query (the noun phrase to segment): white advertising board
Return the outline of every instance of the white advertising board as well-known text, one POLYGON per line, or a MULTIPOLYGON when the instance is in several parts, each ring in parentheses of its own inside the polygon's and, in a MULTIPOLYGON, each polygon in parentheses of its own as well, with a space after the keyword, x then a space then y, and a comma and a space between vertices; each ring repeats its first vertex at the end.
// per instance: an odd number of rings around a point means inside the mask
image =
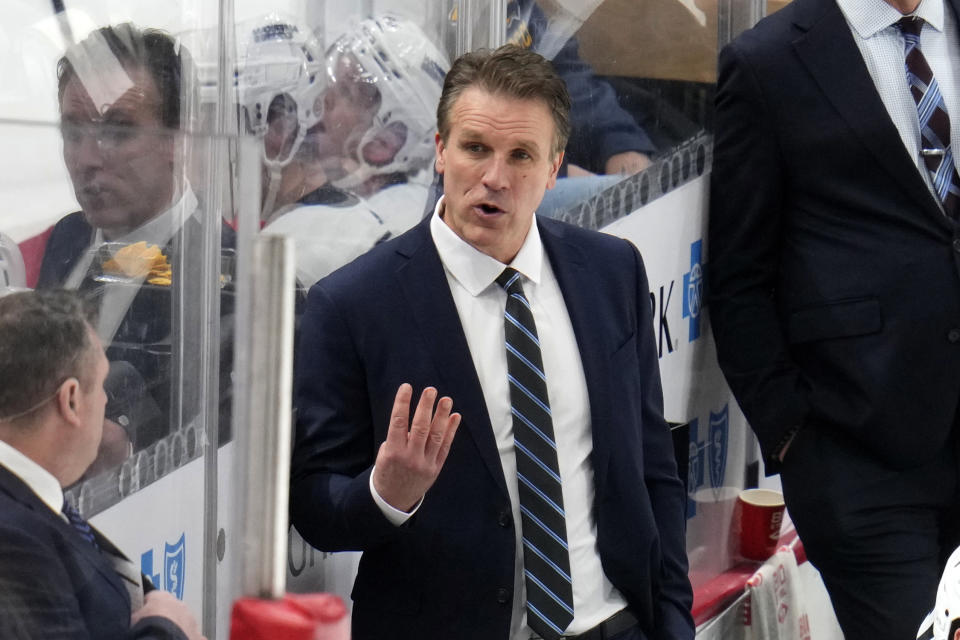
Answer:
POLYGON ((201 615, 203 598, 204 510, 204 460, 200 457, 126 497, 122 501, 93 517, 90 521, 119 547, 153 582, 156 587, 172 593, 185 602, 197 616, 201 615))
POLYGON ((687 542, 691 580, 694 588, 733 565, 729 545, 730 524, 736 495, 743 486, 748 450, 752 451, 752 439, 744 417, 727 386, 718 365, 704 294, 704 268, 709 258, 706 243, 709 174, 704 174, 604 228, 606 232, 629 239, 638 247, 644 259, 651 291, 651 302, 664 391, 665 417, 674 423, 689 423, 690 433, 688 472, 688 519, 687 542))

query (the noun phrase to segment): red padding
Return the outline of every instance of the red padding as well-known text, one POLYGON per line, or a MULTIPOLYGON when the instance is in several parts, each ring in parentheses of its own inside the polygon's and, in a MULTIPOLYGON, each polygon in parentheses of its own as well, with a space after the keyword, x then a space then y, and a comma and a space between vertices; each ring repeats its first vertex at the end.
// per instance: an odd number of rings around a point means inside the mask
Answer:
MULTIPOLYGON (((756 571, 761 563, 751 562, 744 562, 733 567, 711 579, 694 590, 694 600, 692 611, 695 623, 698 627, 723 612, 727 607, 741 595, 746 587, 746 582, 756 571)), ((798 539, 795 529, 791 529, 781 536, 778 547, 785 545, 792 547, 798 566, 807 560, 802 542, 798 539)))
POLYGON ((232 614, 230 640, 272 640, 278 638, 289 640, 350 640, 350 624, 346 606, 338 596, 331 594, 287 594, 282 600, 264 600, 252 598, 242 598, 235 601, 232 614))
POLYGON ((718 575, 700 586, 694 590, 694 600, 692 609, 695 625, 699 626, 723 612, 744 590, 747 581, 756 571, 759 564, 753 562, 739 564, 718 575))
POLYGON ((26 283, 28 287, 35 288, 39 274, 41 265, 47 242, 52 232, 53 228, 52 226, 40 234, 19 243, 19 248, 24 261, 26 276, 26 283))

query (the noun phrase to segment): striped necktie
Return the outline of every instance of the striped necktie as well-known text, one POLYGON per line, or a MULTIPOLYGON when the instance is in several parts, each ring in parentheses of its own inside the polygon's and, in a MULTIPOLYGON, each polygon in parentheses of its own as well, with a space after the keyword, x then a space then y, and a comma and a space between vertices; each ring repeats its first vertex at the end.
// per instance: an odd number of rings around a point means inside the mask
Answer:
POLYGON ((921 152, 935 191, 941 202, 948 217, 957 219, 960 208, 960 180, 955 165, 951 145, 951 130, 950 119, 937 81, 920 48, 920 35, 924 20, 915 16, 908 16, 899 20, 896 25, 901 31, 905 41, 905 66, 908 85, 917 107, 922 146, 921 152))
POLYGON ((102 544, 98 544, 97 535, 91 526, 65 498, 62 511, 75 531, 96 549, 101 552, 101 556, 110 566, 119 578, 130 599, 131 611, 137 611, 144 603, 145 591, 143 582, 145 578, 138 567, 107 539, 101 535, 100 540, 102 544))
POLYGON ((70 503, 64 498, 62 512, 67 518, 70 524, 84 540, 91 544, 94 548, 99 549, 99 546, 96 541, 95 535, 90 525, 70 503))
POLYGON ((520 282, 520 273, 507 267, 496 281, 507 293, 505 316, 505 336, 510 399, 518 480, 528 626, 544 639, 551 640, 559 637, 573 618, 573 597, 562 490, 553 426, 539 341, 533 316, 520 282))

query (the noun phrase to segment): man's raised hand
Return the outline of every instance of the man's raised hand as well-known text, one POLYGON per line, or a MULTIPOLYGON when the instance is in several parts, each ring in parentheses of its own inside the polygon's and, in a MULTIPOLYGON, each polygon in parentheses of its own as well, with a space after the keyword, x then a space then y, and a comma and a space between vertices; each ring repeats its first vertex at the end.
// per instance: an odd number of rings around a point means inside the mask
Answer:
POLYGON ((436 402, 437 390, 429 386, 422 392, 411 423, 409 419, 413 391, 410 384, 403 383, 397 391, 385 442, 381 445, 376 460, 373 482, 376 492, 391 506, 399 510, 409 512, 425 494, 435 481, 449 453, 453 438, 461 421, 461 414, 451 412, 453 401, 447 396, 436 402))

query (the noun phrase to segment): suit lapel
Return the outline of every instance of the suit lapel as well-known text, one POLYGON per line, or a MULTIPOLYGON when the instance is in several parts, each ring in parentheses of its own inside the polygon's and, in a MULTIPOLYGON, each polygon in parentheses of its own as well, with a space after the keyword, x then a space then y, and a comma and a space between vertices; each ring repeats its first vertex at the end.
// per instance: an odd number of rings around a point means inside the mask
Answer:
POLYGON ((875 159, 923 208, 941 220, 942 214, 904 146, 901 138, 878 93, 844 16, 834 0, 815 0, 798 8, 795 25, 802 33, 793 43, 794 49, 825 95, 875 159), (883 135, 875 135, 879 124, 883 135))
MULTIPOLYGON (((89 564, 96 568, 105 581, 111 585, 124 599, 129 599, 129 593, 124 587, 118 574, 114 572, 107 558, 91 544, 85 540, 65 521, 54 512, 19 478, 0 465, 0 491, 6 492, 12 499, 45 518, 51 526, 61 531, 64 540, 72 547, 73 553, 77 556, 86 558, 89 564)), ((107 540, 102 535, 94 531, 99 545, 100 539, 107 540)), ((108 540, 109 549, 117 550, 108 540)))
POLYGON ((947 0, 946 4, 947 8, 953 12, 953 17, 957 20, 960 15, 960 0, 947 0))
POLYGON ((136 611, 144 605, 143 575, 138 567, 118 548, 105 536, 95 528, 91 526, 96 541, 100 548, 101 554, 110 566, 124 588, 130 600, 131 611, 136 611))
POLYGON ((441 393, 450 396, 454 402, 454 409, 463 415, 462 425, 476 444, 482 459, 504 495, 508 495, 500 458, 481 387, 439 255, 430 236, 429 217, 411 233, 403 236, 396 251, 406 260, 397 270, 397 282, 416 321, 418 330, 439 377, 438 386, 441 393))
POLYGON ((547 220, 538 219, 538 224, 546 254, 559 284, 576 339, 585 376, 590 407, 593 446, 592 461, 596 486, 602 486, 605 478, 609 448, 604 438, 607 430, 600 426, 610 421, 609 408, 610 404, 608 381, 611 375, 608 364, 609 349, 603 341, 604 333, 598 325, 598 313, 603 307, 602 301, 597 294, 597 288, 592 285, 595 280, 588 261, 580 248, 566 239, 562 226, 547 220))

